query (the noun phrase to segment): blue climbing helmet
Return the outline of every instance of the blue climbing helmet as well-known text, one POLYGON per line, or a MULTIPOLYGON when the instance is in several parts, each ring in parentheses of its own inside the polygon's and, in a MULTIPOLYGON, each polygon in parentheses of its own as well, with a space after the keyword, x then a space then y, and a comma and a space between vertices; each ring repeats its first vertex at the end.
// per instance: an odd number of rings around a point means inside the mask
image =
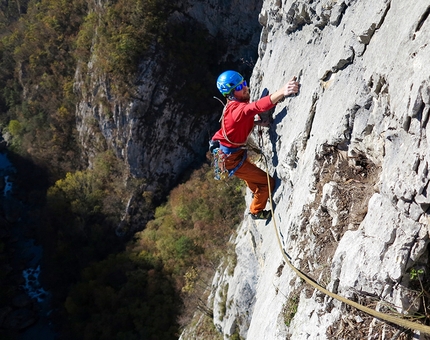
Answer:
POLYGON ((241 74, 235 71, 229 70, 224 72, 218 77, 217 82, 217 87, 221 94, 226 97, 226 96, 230 95, 237 85, 239 85, 244 79, 241 74))

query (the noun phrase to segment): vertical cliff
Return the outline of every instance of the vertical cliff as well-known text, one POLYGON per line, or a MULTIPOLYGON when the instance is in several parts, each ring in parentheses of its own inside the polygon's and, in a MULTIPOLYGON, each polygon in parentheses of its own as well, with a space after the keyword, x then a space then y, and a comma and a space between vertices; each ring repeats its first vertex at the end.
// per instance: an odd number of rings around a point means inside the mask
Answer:
POLYGON ((214 322, 226 339, 234 333, 245 339, 306 339, 367 338, 400 335, 396 329, 326 296, 305 283, 285 264, 282 251, 289 255, 293 264, 329 290, 381 311, 396 310, 401 313, 424 312, 428 307, 429 300, 420 296, 428 287, 419 286, 419 282, 428 282, 430 271, 428 259, 430 197, 428 192, 430 155, 427 137, 430 103, 430 45, 430 7, 427 1, 376 0, 372 1, 278 1, 266 0, 258 18, 262 26, 259 47, 259 57, 250 80, 253 98, 257 98, 264 88, 274 91, 295 75, 300 75, 301 90, 297 97, 287 99, 275 107, 273 124, 263 132, 264 152, 268 159, 268 170, 278 180, 274 196, 276 231, 272 222, 255 222, 246 215, 235 239, 237 262, 234 273, 221 266, 214 280, 211 301, 214 312, 214 322), (278 245, 276 233, 280 235, 283 251, 278 245))

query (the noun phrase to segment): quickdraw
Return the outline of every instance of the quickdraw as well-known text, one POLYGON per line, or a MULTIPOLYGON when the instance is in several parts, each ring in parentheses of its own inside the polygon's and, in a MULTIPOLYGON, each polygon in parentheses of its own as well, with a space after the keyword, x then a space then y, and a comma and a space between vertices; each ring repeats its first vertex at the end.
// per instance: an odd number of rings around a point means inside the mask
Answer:
POLYGON ((213 153, 214 157, 213 159, 214 173, 215 174, 214 179, 219 180, 224 180, 228 178, 229 176, 228 170, 225 167, 225 159, 229 156, 224 153, 218 148, 216 148, 213 153))

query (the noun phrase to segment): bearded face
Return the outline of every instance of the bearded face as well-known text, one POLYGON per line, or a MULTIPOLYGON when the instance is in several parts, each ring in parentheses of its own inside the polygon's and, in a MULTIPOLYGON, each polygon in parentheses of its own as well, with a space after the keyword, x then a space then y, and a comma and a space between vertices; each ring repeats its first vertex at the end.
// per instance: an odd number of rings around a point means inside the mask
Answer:
POLYGON ((249 87, 245 86, 239 91, 234 91, 234 97, 238 100, 242 102, 248 102, 250 99, 249 87))

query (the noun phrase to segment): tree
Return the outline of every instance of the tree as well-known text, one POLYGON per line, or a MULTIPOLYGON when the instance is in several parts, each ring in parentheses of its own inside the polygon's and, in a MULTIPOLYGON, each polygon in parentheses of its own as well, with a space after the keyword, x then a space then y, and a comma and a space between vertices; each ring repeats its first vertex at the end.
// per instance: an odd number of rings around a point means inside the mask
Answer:
POLYGON ((79 338, 94 339, 177 339, 176 332, 177 328, 175 319, 179 309, 179 301, 170 279, 156 263, 148 262, 148 258, 143 257, 136 253, 112 255, 105 260, 94 264, 85 269, 81 282, 73 286, 66 302, 66 309, 72 321, 72 329, 73 335, 79 338))

